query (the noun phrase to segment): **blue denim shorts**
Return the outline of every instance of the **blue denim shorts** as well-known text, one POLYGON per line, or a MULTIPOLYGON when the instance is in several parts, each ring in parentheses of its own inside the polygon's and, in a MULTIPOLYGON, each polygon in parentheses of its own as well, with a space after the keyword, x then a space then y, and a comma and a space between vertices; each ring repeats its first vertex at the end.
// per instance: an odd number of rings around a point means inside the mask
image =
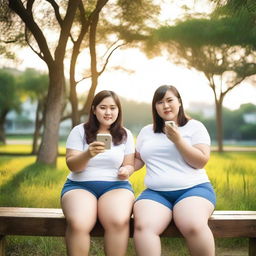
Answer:
POLYGON ((204 198, 211 202, 215 207, 216 203, 216 196, 213 188, 211 184, 212 183, 206 182, 208 183, 204 183, 185 189, 173 191, 157 191, 149 189, 144 190, 138 197, 136 201, 144 199, 152 200, 160 203, 172 210, 175 204, 176 204, 183 199, 192 196, 196 196, 204 198))
POLYGON ((111 190, 118 189, 122 188, 127 189, 134 193, 134 192, 131 185, 128 181, 81 181, 74 181, 67 179, 62 189, 61 193, 61 197, 67 192, 71 190, 78 189, 83 189, 88 191, 92 193, 97 199, 102 195, 107 192, 111 190))

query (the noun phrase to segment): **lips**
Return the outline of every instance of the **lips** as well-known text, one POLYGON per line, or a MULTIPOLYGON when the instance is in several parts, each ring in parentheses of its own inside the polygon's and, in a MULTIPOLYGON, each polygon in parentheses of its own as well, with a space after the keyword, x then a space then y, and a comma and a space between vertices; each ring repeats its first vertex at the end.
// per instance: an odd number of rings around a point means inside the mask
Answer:
POLYGON ((164 115, 165 113, 166 115, 172 112, 170 111, 164 111, 164 115))

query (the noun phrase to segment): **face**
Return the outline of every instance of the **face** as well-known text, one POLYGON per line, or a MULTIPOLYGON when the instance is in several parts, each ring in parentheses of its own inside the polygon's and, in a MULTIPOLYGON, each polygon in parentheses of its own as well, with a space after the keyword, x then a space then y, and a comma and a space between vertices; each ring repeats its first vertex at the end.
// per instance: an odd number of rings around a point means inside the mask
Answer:
POLYGON ((177 118, 179 110, 180 105, 181 105, 178 98, 175 96, 171 90, 167 90, 166 93, 162 99, 156 103, 155 107, 158 114, 164 121, 173 121, 177 122, 177 118))
POLYGON ((97 105, 94 111, 94 113, 96 116, 99 122, 101 127, 105 127, 107 128, 115 122, 118 116, 119 110, 117 105, 112 97, 106 97, 97 105))

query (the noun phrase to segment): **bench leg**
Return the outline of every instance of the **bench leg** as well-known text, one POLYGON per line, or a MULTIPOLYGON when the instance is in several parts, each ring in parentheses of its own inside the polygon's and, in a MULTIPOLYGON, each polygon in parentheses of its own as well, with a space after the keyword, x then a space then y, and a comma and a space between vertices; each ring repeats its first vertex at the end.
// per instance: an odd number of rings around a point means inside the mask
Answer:
POLYGON ((0 256, 5 256, 5 236, 0 235, 0 256))
POLYGON ((251 256, 255 256, 256 254, 256 238, 249 238, 249 254, 247 255, 251 256))

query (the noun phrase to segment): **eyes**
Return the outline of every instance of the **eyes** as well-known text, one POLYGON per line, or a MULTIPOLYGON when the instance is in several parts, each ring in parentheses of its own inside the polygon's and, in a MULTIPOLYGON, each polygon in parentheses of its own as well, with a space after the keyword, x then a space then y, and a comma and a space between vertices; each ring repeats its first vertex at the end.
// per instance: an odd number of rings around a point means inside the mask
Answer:
POLYGON ((108 107, 110 106, 101 105, 100 107, 99 105, 99 109, 102 110, 111 109, 109 110, 113 111, 118 109, 117 106, 112 106, 108 107))
POLYGON ((157 101, 156 104, 161 105, 159 104, 164 104, 164 102, 169 103, 173 102, 175 100, 171 98, 167 98, 169 99, 157 101))

